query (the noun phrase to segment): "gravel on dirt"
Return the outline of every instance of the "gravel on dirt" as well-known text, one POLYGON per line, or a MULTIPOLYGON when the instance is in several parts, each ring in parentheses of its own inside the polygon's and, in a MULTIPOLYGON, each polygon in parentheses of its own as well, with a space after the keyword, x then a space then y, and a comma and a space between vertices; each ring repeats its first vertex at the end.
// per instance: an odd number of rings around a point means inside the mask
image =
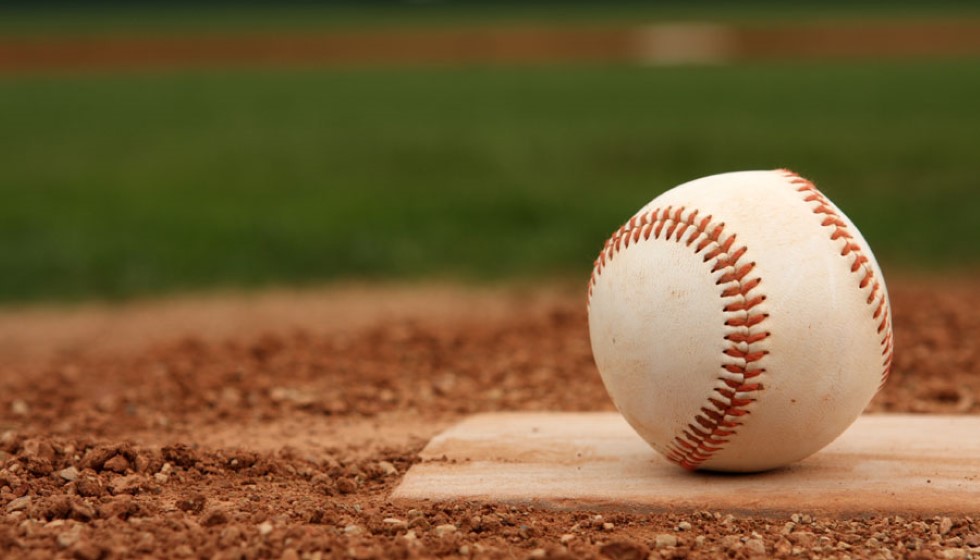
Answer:
MULTIPOLYGON (((104 345, 87 352, 83 317, 71 315, 77 337, 54 337, 47 350, 0 365, 0 556, 7 558, 282 558, 286 559, 460 557, 497 558, 937 558, 980 558, 980 504, 977 516, 908 516, 886 511, 853 518, 832 517, 805 509, 782 519, 711 510, 643 514, 537 510, 501 504, 433 503, 410 508, 386 500, 430 436, 468 414, 483 411, 518 410, 612 410, 591 359, 583 294, 558 286, 537 289, 501 289, 487 297, 427 291, 434 313, 419 305, 397 308, 397 287, 359 290, 360 303, 336 302, 337 313, 359 313, 359 318, 335 316, 329 328, 303 314, 321 294, 276 300, 291 313, 236 314, 244 328, 209 332, 196 321, 188 333, 169 325, 143 344, 104 345), (372 302, 387 301, 385 311, 371 311, 372 302)), ((908 279, 891 282, 896 338, 894 373, 868 410, 980 415, 980 283, 974 280, 908 279)), ((35 334, 34 349, 45 346, 44 332, 58 330, 58 314, 48 310, 35 319, 16 311, 35 334)), ((125 329, 126 308, 98 312, 94 330, 125 329)), ((201 304, 201 315, 220 309, 201 304)))

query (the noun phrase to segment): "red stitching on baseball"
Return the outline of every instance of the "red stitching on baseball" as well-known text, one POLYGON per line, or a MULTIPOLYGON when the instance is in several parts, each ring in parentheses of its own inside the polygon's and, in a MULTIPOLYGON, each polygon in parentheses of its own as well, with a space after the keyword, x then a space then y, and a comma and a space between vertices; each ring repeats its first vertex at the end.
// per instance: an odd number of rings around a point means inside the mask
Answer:
POLYGON ((693 248, 696 255, 711 247, 704 255, 703 262, 715 261, 711 269, 712 274, 723 270, 716 283, 721 286, 720 297, 724 299, 738 298, 722 307, 726 317, 724 326, 737 330, 723 337, 730 344, 725 350, 718 381, 724 386, 714 388, 706 403, 682 432, 668 447, 666 454, 668 459, 688 469, 695 469, 724 447, 742 423, 739 419, 751 412, 747 409, 755 400, 755 394, 764 389, 764 384, 752 381, 766 370, 758 365, 769 352, 757 346, 771 334, 755 328, 769 316, 754 309, 765 301, 765 295, 751 294, 762 282, 758 277, 748 277, 755 267, 755 262, 740 264, 740 259, 748 252, 745 246, 735 247, 735 235, 724 237, 724 223, 712 224, 710 216, 700 218, 696 209, 684 216, 685 207, 674 208, 669 206, 663 209, 655 209, 633 217, 608 239, 595 262, 589 284, 588 297, 590 302, 599 277, 618 252, 642 239, 655 238, 684 243, 689 247, 700 237, 704 238, 693 248), (690 230, 691 234, 684 240, 684 234, 690 230))
POLYGON ((893 342, 891 322, 887 299, 876 276, 867 256, 863 254, 860 246, 853 241, 853 236, 839 213, 834 210, 830 202, 815 186, 812 182, 787 169, 782 169, 778 171, 789 179, 790 183, 797 187, 797 192, 805 194, 803 201, 818 204, 812 208, 813 213, 828 216, 821 221, 822 227, 833 227, 830 238, 835 241, 839 239, 845 239, 840 255, 845 257, 851 254, 855 256, 850 268, 852 273, 860 273, 859 289, 864 289, 871 285, 871 289, 866 301, 869 306, 875 305, 872 318, 877 321, 877 333, 881 335, 882 363, 881 386, 885 383, 889 375, 893 357, 893 342))

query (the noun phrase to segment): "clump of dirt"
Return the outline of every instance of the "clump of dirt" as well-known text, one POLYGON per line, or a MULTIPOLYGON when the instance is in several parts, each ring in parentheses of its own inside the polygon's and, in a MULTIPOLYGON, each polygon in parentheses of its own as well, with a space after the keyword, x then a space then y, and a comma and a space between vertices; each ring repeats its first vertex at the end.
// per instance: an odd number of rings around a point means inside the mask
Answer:
MULTIPOLYGON (((980 558, 980 520, 969 517, 870 516, 851 519, 824 518, 805 511, 783 519, 735 516, 722 512, 651 514, 540 511, 500 504, 436 503, 409 509, 386 500, 431 435, 467 413, 506 410, 612 410, 591 359, 583 297, 560 293, 500 293, 501 308, 483 315, 466 300, 458 313, 383 315, 349 328, 320 329, 300 321, 262 323, 233 336, 215 337, 212 333, 182 334, 123 351, 37 353, 37 360, 0 365, 0 551, 5 558, 69 557, 83 559, 140 557, 279 558, 283 559, 427 557, 536 558, 861 557, 980 558)), ((941 284, 906 281, 891 285, 897 342, 894 373, 870 410, 980 414, 980 283, 965 281, 941 284)))

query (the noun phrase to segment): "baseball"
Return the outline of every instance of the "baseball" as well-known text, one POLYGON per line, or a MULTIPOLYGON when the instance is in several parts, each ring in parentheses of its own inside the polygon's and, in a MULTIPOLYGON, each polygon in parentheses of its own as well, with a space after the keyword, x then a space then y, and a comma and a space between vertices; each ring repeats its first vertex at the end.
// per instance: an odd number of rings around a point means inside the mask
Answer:
POLYGON ((811 455, 838 437, 861 413, 887 377, 892 358, 891 316, 885 282, 871 250, 853 222, 809 181, 787 170, 724 173, 691 181, 663 193, 640 210, 610 237, 596 260, 589 286, 589 325, 592 350, 605 387, 627 422, 659 453, 686 469, 755 472, 783 466, 811 455))

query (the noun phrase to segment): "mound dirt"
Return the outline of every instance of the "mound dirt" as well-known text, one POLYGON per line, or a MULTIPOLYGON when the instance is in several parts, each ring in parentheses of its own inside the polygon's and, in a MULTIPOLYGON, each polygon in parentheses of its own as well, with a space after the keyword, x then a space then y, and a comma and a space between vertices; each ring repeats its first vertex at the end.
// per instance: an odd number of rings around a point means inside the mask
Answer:
MULTIPOLYGON (((6 311, 0 317, 5 360, 0 365, 0 556, 7 558, 118 558, 143 557, 272 558, 404 558, 433 556, 503 558, 869 557, 980 558, 980 517, 883 515, 847 519, 823 517, 804 511, 780 519, 705 510, 696 513, 650 514, 539 511, 499 504, 437 503, 409 509, 389 503, 388 496, 432 435, 468 414, 481 411, 570 411, 613 410, 592 362, 582 290, 550 285, 542 288, 377 287, 164 301, 113 307, 6 311)), ((868 409, 875 411, 980 414, 980 283, 975 280, 898 280, 891 281, 897 348, 893 375, 868 409)))

